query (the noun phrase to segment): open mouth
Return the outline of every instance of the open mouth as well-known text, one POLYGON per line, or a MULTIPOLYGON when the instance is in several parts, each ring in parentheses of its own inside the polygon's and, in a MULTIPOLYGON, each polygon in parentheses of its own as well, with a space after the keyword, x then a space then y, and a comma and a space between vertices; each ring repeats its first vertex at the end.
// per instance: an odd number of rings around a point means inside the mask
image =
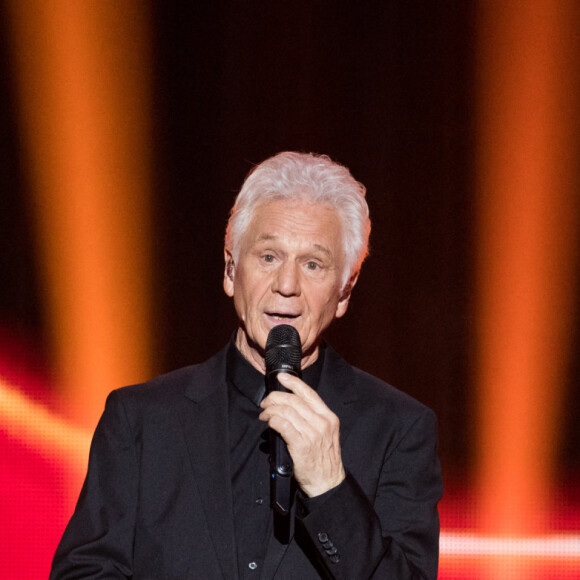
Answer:
POLYGON ((265 313, 271 318, 275 320, 283 321, 287 321, 296 319, 300 315, 286 313, 270 312, 265 313))

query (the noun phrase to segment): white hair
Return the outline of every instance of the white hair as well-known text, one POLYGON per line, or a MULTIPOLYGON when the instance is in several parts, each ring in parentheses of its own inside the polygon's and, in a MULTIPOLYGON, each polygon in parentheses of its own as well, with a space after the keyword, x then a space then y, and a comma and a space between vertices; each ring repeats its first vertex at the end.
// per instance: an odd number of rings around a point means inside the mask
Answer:
POLYGON ((368 242, 370 231, 370 223, 368 206, 365 199, 366 188, 354 179, 347 168, 331 160, 328 156, 293 152, 282 152, 257 165, 248 175, 232 207, 226 231, 225 247, 232 254, 234 261, 238 260, 243 235, 248 228, 257 207, 268 201, 283 200, 304 200, 310 203, 331 206, 337 210, 342 224, 343 247, 345 256, 345 270, 342 276, 343 289, 351 277, 359 272, 362 263, 368 253, 368 242))

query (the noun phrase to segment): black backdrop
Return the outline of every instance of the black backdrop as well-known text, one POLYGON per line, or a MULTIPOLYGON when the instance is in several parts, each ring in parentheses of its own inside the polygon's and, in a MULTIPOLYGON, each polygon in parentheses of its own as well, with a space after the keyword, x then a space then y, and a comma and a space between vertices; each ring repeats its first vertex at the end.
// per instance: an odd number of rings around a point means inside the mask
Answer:
MULTIPOLYGON (((366 184, 373 223, 370 255, 354 293, 348 314, 328 332, 327 338, 350 362, 400 387, 435 409, 439 417, 442 458, 448 475, 469 468, 473 426, 471 361, 473 326, 471 301, 473 278, 473 60, 474 25, 473 2, 422 0, 371 2, 175 2, 153 1, 154 155, 154 227, 156 287, 156 341, 159 372, 205 359, 223 345, 231 334, 235 321, 232 305, 221 290, 223 237, 228 211, 245 175, 252 165, 283 149, 323 152, 348 166, 356 178, 366 184)), ((15 94, 11 80, 5 34, 0 34, 1 66, 6 89, 2 96, 0 170, 2 225, 0 234, 3 283, 0 289, 0 319, 17 332, 34 335, 43 344, 42 293, 37 277, 30 228, 26 171, 18 134, 15 94)), ((563 455, 569 465, 578 465, 578 435, 572 425, 579 398, 571 390, 563 455)))
POLYGON ((454 464, 468 458, 465 435, 469 415, 467 383, 469 336, 471 137, 470 118, 470 15, 463 2, 447 2, 445 9, 428 2, 342 3, 338 2, 246 3, 193 3, 186 9, 159 1, 155 9, 157 97, 156 119, 158 216, 158 265, 161 301, 164 366, 174 367, 213 353, 228 337, 234 322, 232 305, 221 291, 223 231, 234 196, 250 166, 279 151, 288 149, 325 153, 345 164, 367 186, 373 224, 371 254, 363 269, 346 317, 334 323, 327 338, 348 360, 412 393, 439 412, 443 448, 454 464))

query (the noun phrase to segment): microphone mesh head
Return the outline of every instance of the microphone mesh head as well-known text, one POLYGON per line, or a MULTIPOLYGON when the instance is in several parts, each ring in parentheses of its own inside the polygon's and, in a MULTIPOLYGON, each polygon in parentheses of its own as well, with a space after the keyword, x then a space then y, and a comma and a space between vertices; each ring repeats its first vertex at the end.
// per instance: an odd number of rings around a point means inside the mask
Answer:
POLYGON ((265 362, 267 371, 286 367, 291 369, 298 373, 300 372, 302 354, 300 337, 297 330, 291 325, 282 324, 272 328, 268 335, 265 352, 265 362))

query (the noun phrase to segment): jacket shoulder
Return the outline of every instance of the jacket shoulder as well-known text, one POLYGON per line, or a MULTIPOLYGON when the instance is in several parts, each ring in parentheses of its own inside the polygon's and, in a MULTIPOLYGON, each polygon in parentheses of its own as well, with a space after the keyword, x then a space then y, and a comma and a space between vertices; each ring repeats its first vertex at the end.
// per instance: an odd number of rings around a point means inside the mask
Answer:
POLYGON ((134 406, 165 405, 176 399, 181 400, 184 395, 195 399, 197 397, 201 398, 214 389, 225 380, 225 364, 227 347, 224 347, 221 351, 202 363, 191 365, 157 376, 146 382, 122 387, 111 392, 108 399, 116 399, 122 401, 124 405, 134 406))
POLYGON ((348 384, 354 400, 359 408, 375 408, 386 411, 390 414, 418 416, 424 413, 434 413, 428 407, 410 395, 379 378, 361 369, 350 364, 331 348, 327 347, 327 360, 329 365, 335 367, 335 372, 343 378, 348 384))

